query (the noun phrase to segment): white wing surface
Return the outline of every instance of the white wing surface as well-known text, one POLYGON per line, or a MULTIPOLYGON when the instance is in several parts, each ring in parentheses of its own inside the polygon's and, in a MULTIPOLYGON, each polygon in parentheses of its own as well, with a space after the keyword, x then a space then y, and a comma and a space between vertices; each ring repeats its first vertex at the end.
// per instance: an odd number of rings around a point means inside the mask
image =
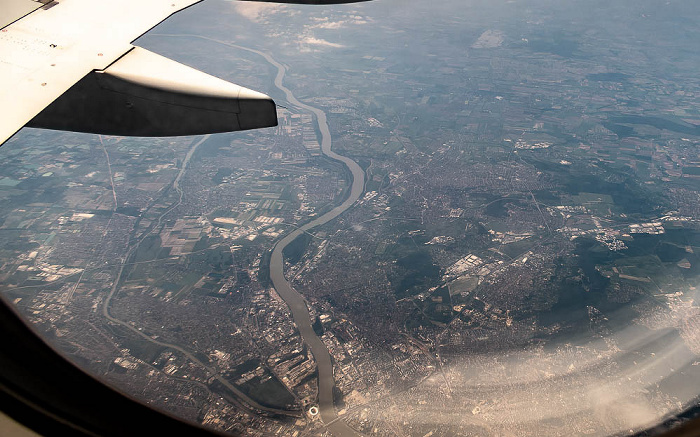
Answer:
MULTIPOLYGON (((131 45, 134 40, 174 13, 202 0, 0 0, 0 146, 24 125, 44 128, 119 135, 156 136, 189 135, 261 128, 277 125, 276 106, 268 96, 227 82, 131 45)), ((250 0, 320 5, 346 3, 365 0, 250 0)))
MULTIPOLYGON (((83 94, 87 91, 97 92, 106 105, 99 121, 102 126, 111 126, 110 131, 129 134, 129 121, 147 113, 152 116, 167 106, 170 115, 177 110, 189 118, 197 111, 210 106, 227 121, 220 126, 209 127, 211 132, 264 127, 277 124, 274 104, 269 97, 218 79, 218 84, 223 86, 223 95, 218 97, 214 78, 196 70, 190 70, 200 74, 204 89, 169 88, 183 70, 177 62, 164 63, 158 56, 142 49, 132 54, 132 58, 144 59, 144 52, 151 55, 145 72, 125 55, 133 50, 131 42, 171 15, 202 0, 63 0, 45 5, 29 0, 0 0, 0 19, 13 22, 0 29, 0 145, 54 102, 33 126, 86 131, 92 120, 74 120, 81 112, 79 104, 96 100, 83 94), (250 99, 261 102, 254 111, 264 112, 264 121, 243 126, 237 120, 242 107, 251 108, 250 99), (121 58, 125 60, 110 81, 89 79, 91 75, 97 78, 107 78, 95 73, 110 73, 108 67, 121 58), (241 95, 249 104, 244 106, 235 97, 231 99, 231 86, 241 90, 241 95), (153 87, 160 73, 165 83, 154 94, 153 87), (124 71, 124 66, 135 65, 133 74, 124 71), (166 69, 159 72, 152 71, 154 65, 166 69), (66 93, 75 85, 74 91, 66 93), (64 98, 56 100, 65 93, 64 98)), ((140 129, 138 135, 168 135, 161 128, 150 131, 140 129)), ((176 132, 172 135, 179 135, 201 132, 176 132)), ((210 120, 212 110, 205 114, 210 120)), ((148 121, 140 124, 150 125, 148 121)))

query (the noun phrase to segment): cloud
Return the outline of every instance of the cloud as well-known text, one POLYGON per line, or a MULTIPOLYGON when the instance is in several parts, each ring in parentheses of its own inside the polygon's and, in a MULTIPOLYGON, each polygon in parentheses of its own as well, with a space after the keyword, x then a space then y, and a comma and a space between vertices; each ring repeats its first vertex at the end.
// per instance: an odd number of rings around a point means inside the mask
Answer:
POLYGON ((307 26, 307 28, 314 29, 312 28, 325 29, 337 29, 345 27, 352 25, 359 25, 366 24, 370 21, 360 16, 355 16, 351 15, 346 19, 334 21, 329 21, 327 17, 319 18, 311 18, 311 22, 312 20, 318 23, 307 26))
MULTIPOLYGON (((313 36, 314 29, 335 30, 354 25, 361 25, 369 23, 369 19, 358 15, 344 15, 333 21, 326 17, 307 17, 307 24, 302 25, 302 31, 296 34, 291 34, 287 31, 277 32, 267 36, 274 36, 292 43, 296 42, 303 53, 320 48, 344 48, 344 45, 313 36)), ((262 2, 232 1, 233 6, 238 14, 251 21, 264 24, 273 24, 270 20, 271 16, 283 12, 287 15, 292 16, 298 15, 300 11, 287 7, 287 5, 262 2)))
POLYGON ((342 21, 337 21, 333 22, 324 22, 310 27, 316 28, 327 29, 337 29, 343 27, 345 23, 342 21))
POLYGON ((340 48, 344 47, 343 45, 335 43, 325 40, 321 39, 311 36, 305 36, 300 41, 301 44, 323 46, 327 47, 340 48))
POLYGON ((262 21, 266 15, 276 13, 284 9, 286 6, 281 4, 269 3, 253 2, 237 1, 233 3, 236 12, 251 21, 258 22, 262 21))
POLYGON ((493 48, 501 46, 505 39, 505 35, 501 31, 495 30, 488 30, 483 32, 476 42, 472 44, 472 48, 493 48))

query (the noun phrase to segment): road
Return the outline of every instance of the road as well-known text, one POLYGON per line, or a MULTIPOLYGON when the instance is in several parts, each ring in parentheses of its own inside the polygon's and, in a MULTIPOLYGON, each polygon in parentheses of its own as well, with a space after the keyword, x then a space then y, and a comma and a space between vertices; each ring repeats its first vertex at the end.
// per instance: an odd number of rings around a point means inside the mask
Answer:
MULTIPOLYGON (((191 361, 207 371, 211 378, 216 380, 233 393, 246 404, 254 409, 270 413, 291 416, 299 416, 300 412, 266 407, 260 404, 232 384, 213 366, 209 366, 197 358, 192 353, 177 345, 157 340, 128 323, 115 317, 111 314, 110 307, 113 298, 121 284, 121 279, 130 258, 138 249, 140 245, 151 232, 147 232, 143 237, 132 246, 124 257, 111 289, 102 305, 102 315, 108 320, 128 330, 147 341, 179 352, 191 361)), ((182 203, 183 193, 179 186, 179 182, 186 172, 188 163, 198 147, 208 139, 210 135, 206 135, 193 145, 188 152, 179 172, 172 185, 179 194, 179 200, 158 217, 158 226, 151 229, 157 229, 164 217, 182 203)))

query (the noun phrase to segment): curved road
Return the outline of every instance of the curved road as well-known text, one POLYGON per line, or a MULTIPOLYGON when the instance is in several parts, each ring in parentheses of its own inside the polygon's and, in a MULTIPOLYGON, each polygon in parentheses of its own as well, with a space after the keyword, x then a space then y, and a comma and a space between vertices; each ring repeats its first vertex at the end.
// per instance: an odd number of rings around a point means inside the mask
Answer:
MULTIPOLYGON (((110 311, 111 302, 120 285, 121 278, 131 256, 150 233, 149 231, 145 236, 129 249, 121 264, 120 268, 111 288, 102 305, 102 314, 106 319, 127 329, 147 341, 179 352, 208 372, 211 378, 215 379, 251 407, 260 411, 296 417, 302 414, 297 411, 291 411, 263 406, 232 384, 213 366, 209 366, 197 358, 192 353, 177 345, 157 340, 148 335, 126 322, 113 316, 110 311)), ((208 139, 210 135, 206 135, 191 147, 173 184, 180 196, 179 201, 169 208, 158 217, 158 224, 171 211, 182 202, 183 194, 178 184, 180 180, 186 171, 188 162, 198 147, 208 139)))
POLYGON ((300 102, 282 82, 287 69, 268 54, 260 51, 199 35, 179 34, 152 34, 152 36, 185 37, 202 39, 257 54, 261 56, 278 70, 274 82, 275 86, 284 93, 288 102, 293 106, 311 112, 315 115, 322 138, 321 145, 322 153, 331 159, 342 162, 352 173, 353 179, 349 196, 338 206, 328 212, 288 234, 275 245, 270 259, 270 276, 275 289, 284 300, 290 309, 295 323, 303 339, 311 351, 317 363, 319 376, 319 406, 321 419, 326 424, 329 431, 336 437, 357 436, 358 433, 337 417, 333 400, 333 390, 335 386, 331 356, 326 346, 313 330, 309 312, 304 297, 291 286, 284 274, 283 249, 303 233, 307 232, 334 219, 351 207, 359 199, 364 187, 364 172, 354 160, 331 151, 332 140, 325 112, 318 108, 300 102))

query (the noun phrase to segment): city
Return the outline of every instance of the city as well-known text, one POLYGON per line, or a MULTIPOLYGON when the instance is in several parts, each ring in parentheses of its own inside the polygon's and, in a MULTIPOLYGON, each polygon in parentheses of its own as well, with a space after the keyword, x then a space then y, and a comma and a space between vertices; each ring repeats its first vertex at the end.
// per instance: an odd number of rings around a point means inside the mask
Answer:
POLYGON ((504 13, 499 4, 468 13, 411 2, 416 13, 389 13, 395 5, 378 2, 299 13, 297 7, 207 3, 158 27, 138 43, 164 55, 177 49, 204 70, 271 95, 278 102, 278 128, 209 136, 147 139, 99 136, 25 129, 3 147, 0 168, 0 290, 61 352, 92 374, 155 407, 215 429, 245 435, 336 435, 319 404, 319 365, 286 300, 272 283, 271 257, 276 244, 295 230, 305 230, 284 248, 284 277, 305 300, 314 332, 331 355, 334 415, 357 433, 382 436, 615 434, 641 431, 695 404, 700 393, 686 381, 700 376, 700 311, 697 305, 700 239, 700 83, 695 74, 694 39, 678 39, 669 25, 698 28, 647 6, 661 18, 650 24, 641 14, 612 24, 612 16, 590 23, 583 5, 567 11, 538 1, 504 13), (264 52, 286 68, 283 83, 303 104, 327 115, 333 152, 356 163, 365 174, 362 192, 349 208, 330 221, 312 224, 350 199, 354 177, 347 165, 325 152, 319 114, 293 103, 274 82, 275 65, 254 51, 264 52), (670 60, 665 49, 675 43, 686 58, 670 60), (559 23, 548 31, 540 28, 544 21, 559 23))

